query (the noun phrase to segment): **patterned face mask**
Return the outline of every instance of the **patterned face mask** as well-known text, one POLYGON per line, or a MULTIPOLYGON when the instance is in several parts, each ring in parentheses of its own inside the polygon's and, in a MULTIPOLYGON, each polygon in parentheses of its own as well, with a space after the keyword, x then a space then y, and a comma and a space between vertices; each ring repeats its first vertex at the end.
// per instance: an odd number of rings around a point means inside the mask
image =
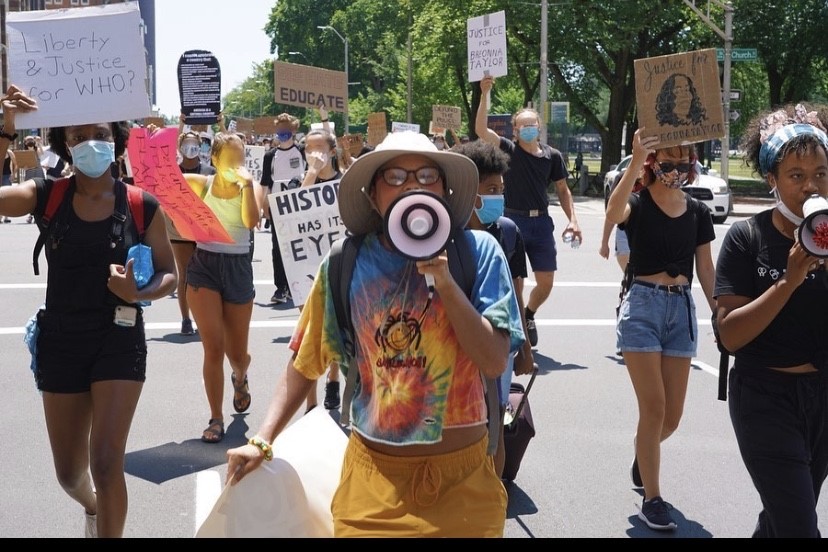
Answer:
POLYGON ((671 189, 678 189, 686 185, 690 168, 690 165, 684 163, 676 165, 672 163, 664 162, 664 167, 670 169, 669 173, 662 170, 661 163, 657 161, 653 164, 652 169, 656 177, 666 186, 671 189))

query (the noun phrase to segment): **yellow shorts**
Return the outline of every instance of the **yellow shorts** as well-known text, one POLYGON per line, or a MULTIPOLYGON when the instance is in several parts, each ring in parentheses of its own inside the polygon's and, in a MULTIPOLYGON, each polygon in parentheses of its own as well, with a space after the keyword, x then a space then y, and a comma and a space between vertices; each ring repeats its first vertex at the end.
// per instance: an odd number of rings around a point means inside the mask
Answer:
POLYGON ((502 537, 506 518, 507 493, 495 471, 492 457, 486 454, 488 439, 484 438, 476 444, 454 452, 437 456, 399 457, 381 454, 367 448, 359 436, 352 432, 345 455, 340 483, 332 502, 334 537, 502 537))

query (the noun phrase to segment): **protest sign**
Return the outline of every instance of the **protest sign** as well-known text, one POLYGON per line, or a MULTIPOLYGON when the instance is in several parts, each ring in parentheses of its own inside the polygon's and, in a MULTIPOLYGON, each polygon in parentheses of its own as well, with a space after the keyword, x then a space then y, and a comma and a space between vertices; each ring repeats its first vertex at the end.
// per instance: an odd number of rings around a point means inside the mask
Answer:
POLYGON ((338 196, 339 180, 283 191, 275 192, 267 196, 269 203, 273 222, 294 305, 299 306, 304 304, 309 294, 320 263, 328 252, 332 243, 345 235, 345 227, 340 218, 338 206, 338 196))
POLYGON ((434 125, 434 121, 429 121, 429 127, 428 134, 434 136, 441 136, 445 137, 446 132, 446 128, 439 127, 434 125))
POLYGON ((492 115, 488 115, 487 120, 487 126, 497 134, 508 139, 512 139, 513 135, 512 119, 512 115, 508 114, 494 114, 492 115))
POLYGON ((39 166, 37 155, 34 150, 18 150, 13 152, 15 156, 16 163, 19 169, 26 169, 35 168, 39 166))
POLYGON ((166 128, 166 120, 162 117, 147 117, 143 119, 144 126, 154 125, 159 128, 166 128))
POLYGON ((420 131, 420 125, 413 123, 408 123, 393 121, 391 131, 396 132, 411 131, 419 133, 420 131))
POLYGON ((264 146, 245 145, 245 164, 246 168, 256 182, 261 182, 263 167, 263 160, 266 150, 264 146))
POLYGON ((9 79, 38 102, 38 111, 17 114, 16 123, 18 128, 54 127, 143 118, 151 114, 150 103, 146 81, 146 61, 138 2, 128 2, 123 4, 55 10, 10 12, 7 16, 9 79))
POLYGON ((699 142, 724 137, 724 122, 716 52, 714 48, 688 52, 635 60, 636 98, 639 128, 644 128, 644 136, 658 136, 660 141, 658 148, 699 142))
POLYGON ((176 162, 177 140, 178 133, 176 128, 167 128, 151 134, 145 128, 131 128, 128 144, 128 154, 135 184, 153 195, 159 202, 183 238, 189 240, 207 242, 233 243, 232 239, 213 212, 189 186, 176 162))
POLYGON ((352 157, 356 158, 362 150, 364 141, 364 136, 360 133, 347 135, 337 137, 337 146, 343 149, 347 149, 352 157))
POLYGON ((444 133, 446 129, 458 130, 461 128, 462 120, 461 108, 459 107, 439 105, 432 105, 432 122, 434 127, 442 129, 444 133))
MULTIPOLYGON (((317 122, 315 123, 311 123, 310 130, 325 130, 324 123, 317 122)), ((335 136, 335 124, 332 120, 327 123, 329 127, 328 131, 335 136)))
POLYGON ((276 132, 276 125, 274 117, 270 116, 271 117, 260 117, 253 120, 253 126, 254 130, 257 135, 274 135, 276 132))
POLYGON ((506 34, 505 11, 501 11, 469 19, 467 19, 468 72, 469 83, 479 81, 485 76, 499 77, 507 74, 507 51, 506 34))
POLYGON ((191 50, 183 53, 179 60, 177 70, 181 112, 185 115, 187 124, 212 124, 216 122, 221 109, 221 74, 219 62, 211 52, 203 50, 191 50))
POLYGON ((247 134, 251 134, 255 133, 254 126, 254 120, 247 118, 237 118, 235 119, 237 131, 247 134))
POLYGON ((325 107, 328 111, 341 112, 347 111, 348 99, 348 93, 347 80, 344 72, 335 71, 285 62, 274 61, 274 77, 275 103, 311 108, 325 107))
POLYGON ((387 134, 387 122, 385 112, 378 112, 374 113, 370 113, 367 118, 368 132, 367 142, 369 146, 374 147, 380 143, 381 143, 387 134))

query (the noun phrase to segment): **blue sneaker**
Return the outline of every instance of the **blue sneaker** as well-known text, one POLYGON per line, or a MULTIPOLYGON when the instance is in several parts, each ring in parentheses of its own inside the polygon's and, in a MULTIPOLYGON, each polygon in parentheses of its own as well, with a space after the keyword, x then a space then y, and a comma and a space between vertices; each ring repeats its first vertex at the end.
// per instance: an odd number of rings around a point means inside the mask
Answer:
POLYGON ((672 509, 672 505, 664 501, 659 495, 649 500, 644 501, 638 517, 651 529, 665 531, 671 531, 676 529, 677 525, 668 511, 672 509))

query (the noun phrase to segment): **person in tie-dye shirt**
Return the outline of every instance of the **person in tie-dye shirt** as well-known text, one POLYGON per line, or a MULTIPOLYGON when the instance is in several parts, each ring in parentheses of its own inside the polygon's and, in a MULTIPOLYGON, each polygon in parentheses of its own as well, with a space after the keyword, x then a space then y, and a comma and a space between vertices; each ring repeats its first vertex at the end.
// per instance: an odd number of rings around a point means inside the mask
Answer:
MULTIPOLYGON (((452 226, 463 229, 472 212, 477 193, 478 174, 474 163, 465 156, 439 150, 419 132, 391 133, 374 151, 359 157, 341 179, 338 202, 342 221, 351 234, 365 236, 357 258, 350 290, 350 315, 354 325, 356 352, 349 368, 359 372, 350 412, 352 430, 345 455, 341 481, 331 505, 336 536, 502 537, 507 503, 506 492, 487 453, 487 413, 483 379, 501 375, 510 352, 523 345, 524 335, 507 261, 496 238, 483 231, 464 230, 478 268, 470 299, 450 275, 446 251, 428 261, 413 261, 396 252, 383 230, 383 218, 392 202, 405 191, 424 190, 444 198, 452 215, 452 226), (434 277, 434 291, 430 293, 424 276, 434 277)), ((328 282, 328 259, 323 260, 289 346, 295 352, 280 380, 264 423, 250 444, 228 451, 228 476, 234 483, 259 466, 270 444, 300 407, 314 381, 325 374, 330 362, 339 362, 345 372, 346 357, 328 282)))

